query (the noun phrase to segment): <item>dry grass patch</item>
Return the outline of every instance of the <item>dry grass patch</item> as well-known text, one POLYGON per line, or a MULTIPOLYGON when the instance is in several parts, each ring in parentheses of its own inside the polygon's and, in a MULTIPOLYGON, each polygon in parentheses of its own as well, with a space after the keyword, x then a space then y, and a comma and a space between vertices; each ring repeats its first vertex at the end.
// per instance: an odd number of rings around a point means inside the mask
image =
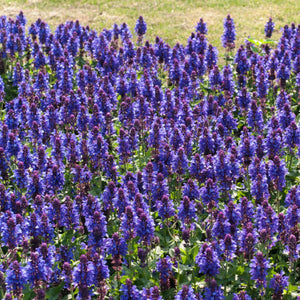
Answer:
POLYGON ((11 17, 15 17, 21 9, 24 12, 29 24, 40 18, 48 22, 52 29, 65 21, 78 19, 84 25, 88 25, 99 32, 104 28, 112 28, 114 23, 120 24, 124 22, 128 24, 133 34, 136 21, 139 15, 143 15, 148 25, 147 39, 153 41, 157 35, 172 45, 178 42, 185 43, 201 16, 207 23, 209 31, 208 36, 209 42, 218 47, 221 53, 223 52, 220 38, 223 32, 223 20, 229 12, 235 21, 237 36, 237 45, 242 44, 247 36, 260 39, 264 37, 264 26, 269 17, 273 17, 276 27, 274 40, 280 36, 279 28, 293 21, 300 20, 300 2, 292 0, 277 0, 273 1, 263 0, 222 0, 199 1, 185 0, 172 1, 174 0, 156 1, 145 0, 142 2, 134 0, 113 0, 109 1, 103 0, 84 0, 80 1, 72 0, 61 1, 57 0, 28 0, 24 1, 18 0, 9 1, 5 0, 0 3, 2 14, 11 17))

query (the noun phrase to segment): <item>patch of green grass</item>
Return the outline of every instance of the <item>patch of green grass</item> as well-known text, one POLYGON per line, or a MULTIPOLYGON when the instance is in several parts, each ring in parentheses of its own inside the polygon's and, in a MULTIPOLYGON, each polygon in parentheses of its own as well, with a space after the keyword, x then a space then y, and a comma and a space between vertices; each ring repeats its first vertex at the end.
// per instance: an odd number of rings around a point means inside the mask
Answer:
POLYGON ((83 25, 88 25, 99 32, 104 28, 111 28, 114 23, 120 24, 124 22, 128 24, 133 34, 135 23, 139 15, 143 15, 148 25, 147 37, 152 43, 157 35, 173 46, 178 42, 185 44, 198 21, 201 16, 208 25, 208 39, 210 43, 218 47, 219 51, 223 52, 220 39, 223 32, 223 21, 228 13, 232 16, 236 26, 237 38, 236 45, 240 45, 249 36, 259 39, 264 37, 264 26, 270 16, 274 19, 276 28, 273 39, 278 39, 280 35, 280 29, 286 24, 300 20, 300 1, 288 0, 197 0, 166 0, 162 1, 154 0, 146 0, 142 1, 134 0, 46 0, 3 0, 0 4, 2 14, 13 18, 22 9, 30 25, 39 17, 49 23, 52 29, 62 22, 79 19, 83 25))

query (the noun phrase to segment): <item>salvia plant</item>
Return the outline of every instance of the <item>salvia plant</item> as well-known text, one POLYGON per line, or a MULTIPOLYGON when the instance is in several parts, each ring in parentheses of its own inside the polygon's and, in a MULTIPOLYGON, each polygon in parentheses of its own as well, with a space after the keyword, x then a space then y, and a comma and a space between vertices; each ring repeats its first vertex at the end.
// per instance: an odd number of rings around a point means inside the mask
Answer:
POLYGON ((60 25, 54 31, 41 19, 28 26, 24 15, 21 11, 16 18, 0 17, 0 285, 0 299, 101 299, 143 300, 294 299, 299 298, 300 272, 300 167, 299 163, 300 149, 299 107, 300 101, 300 25, 286 25, 278 42, 271 40, 274 24, 270 18, 265 27, 266 40, 248 39, 237 48, 234 20, 229 14, 225 19, 222 41, 226 51, 224 66, 216 48, 207 41, 208 26, 201 17, 185 45, 170 46, 158 36, 153 43, 147 40, 147 25, 142 16, 137 20, 134 39, 126 23, 98 32, 74 20, 60 25))

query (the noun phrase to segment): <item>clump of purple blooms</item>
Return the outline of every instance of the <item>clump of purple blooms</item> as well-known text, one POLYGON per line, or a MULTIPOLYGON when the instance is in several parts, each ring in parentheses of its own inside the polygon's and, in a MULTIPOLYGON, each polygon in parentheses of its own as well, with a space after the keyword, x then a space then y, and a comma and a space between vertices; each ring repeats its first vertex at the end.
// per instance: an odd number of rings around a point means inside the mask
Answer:
POLYGON ((295 299, 299 297, 300 217, 299 157, 300 150, 299 113, 300 78, 300 27, 293 24, 284 26, 278 45, 270 39, 275 27, 271 17, 265 27, 266 42, 260 50, 248 40, 233 53, 236 44, 236 32, 233 18, 229 15, 225 18, 222 42, 226 52, 226 65, 222 66, 217 49, 207 41, 208 26, 201 17, 185 44, 170 45, 158 36, 154 42, 144 41, 147 25, 143 17, 139 17, 135 25, 136 43, 126 23, 98 32, 74 20, 61 24, 53 31, 41 18, 27 27, 25 15, 21 12, 16 18, 0 17, 0 244, 0 299, 124 299, 150 300, 251 299, 295 299))

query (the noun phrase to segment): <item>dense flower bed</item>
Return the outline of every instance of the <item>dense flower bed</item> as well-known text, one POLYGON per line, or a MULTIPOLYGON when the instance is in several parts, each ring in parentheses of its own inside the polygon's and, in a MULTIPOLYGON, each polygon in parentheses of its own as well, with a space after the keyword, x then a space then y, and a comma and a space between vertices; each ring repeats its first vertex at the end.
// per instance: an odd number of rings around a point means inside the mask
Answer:
POLYGON ((154 45, 144 39, 148 27, 142 17, 138 19, 135 30, 137 38, 133 38, 126 23, 98 33, 73 21, 59 25, 54 32, 40 19, 26 28, 26 20, 22 12, 14 19, 0 17, 0 116, 1 120, 0 143, 0 216, 1 238, 0 291, 3 299, 175 299, 296 299, 299 280, 300 211, 299 164, 300 140, 299 117, 300 55, 300 27, 285 25, 279 43, 270 40, 274 26, 271 18, 265 28, 266 40, 257 41, 249 38, 235 53, 235 28, 233 19, 228 15, 224 22, 223 46, 226 50, 225 67, 218 65, 218 50, 206 41, 207 27, 202 18, 185 45, 176 44, 173 48, 157 36, 154 45))

